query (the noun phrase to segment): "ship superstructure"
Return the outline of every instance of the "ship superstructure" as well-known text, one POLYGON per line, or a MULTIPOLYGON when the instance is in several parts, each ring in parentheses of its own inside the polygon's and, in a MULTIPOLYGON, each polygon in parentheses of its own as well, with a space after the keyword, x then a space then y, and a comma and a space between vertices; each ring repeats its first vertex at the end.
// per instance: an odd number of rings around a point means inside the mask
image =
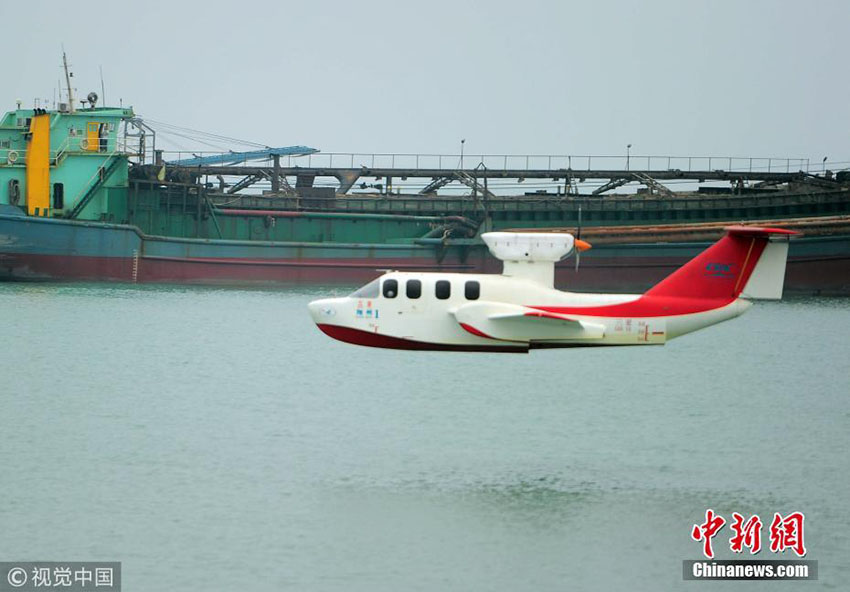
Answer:
POLYGON ((512 230, 585 233, 595 246, 578 273, 567 264, 556 266, 555 281, 559 287, 613 291, 646 289, 721 236, 727 223, 779 224, 806 234, 790 247, 787 292, 850 293, 850 172, 817 170, 805 159, 734 159, 681 157, 611 157, 466 155, 442 155, 378 155, 323 153, 303 145, 278 148, 255 146, 246 151, 169 153, 157 144, 157 130, 128 107, 101 107, 94 92, 78 106, 70 99, 52 109, 15 107, 0 119, 0 279, 80 279, 136 282, 253 283, 324 282, 359 283, 377 276, 376 268, 470 272, 493 271, 498 267, 480 237, 485 232, 512 230), (635 193, 610 193, 631 186, 635 193))

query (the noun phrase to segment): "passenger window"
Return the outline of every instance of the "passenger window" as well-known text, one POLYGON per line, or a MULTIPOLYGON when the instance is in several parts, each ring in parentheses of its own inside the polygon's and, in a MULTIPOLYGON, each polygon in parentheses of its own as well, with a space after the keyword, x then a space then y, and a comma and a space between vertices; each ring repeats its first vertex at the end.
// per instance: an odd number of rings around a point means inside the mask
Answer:
POLYGON ((421 294, 421 281, 413 279, 407 281, 406 286, 406 296, 411 299, 416 299, 420 298, 421 294))
POLYGON ((477 300, 480 295, 480 285, 478 281, 467 281, 465 284, 465 298, 468 300, 477 300))
POLYGON ((386 279, 383 284, 383 296, 390 299, 396 297, 398 293, 398 284, 397 280, 393 279, 386 279))
POLYGON ((449 281, 445 280, 440 280, 436 282, 435 290, 435 294, 438 299, 449 299, 451 292, 451 285, 449 281))

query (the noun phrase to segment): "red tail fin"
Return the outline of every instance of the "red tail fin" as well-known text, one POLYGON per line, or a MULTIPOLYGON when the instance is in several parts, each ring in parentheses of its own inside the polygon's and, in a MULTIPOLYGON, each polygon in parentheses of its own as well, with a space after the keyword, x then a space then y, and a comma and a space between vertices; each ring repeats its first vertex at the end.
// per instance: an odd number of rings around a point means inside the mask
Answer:
MULTIPOLYGON (((727 227, 727 235, 649 290, 645 295, 652 296, 691 298, 737 298, 745 288, 768 243, 770 235, 795 235, 800 233, 782 229, 737 226, 727 227)), ((782 269, 784 276, 784 258, 782 269)))

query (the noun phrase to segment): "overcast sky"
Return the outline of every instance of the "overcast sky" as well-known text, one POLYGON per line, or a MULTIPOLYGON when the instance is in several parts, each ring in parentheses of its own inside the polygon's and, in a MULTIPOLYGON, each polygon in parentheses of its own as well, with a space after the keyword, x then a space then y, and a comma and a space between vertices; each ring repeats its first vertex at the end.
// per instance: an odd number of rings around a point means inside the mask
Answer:
POLYGON ((621 154, 631 142, 632 153, 799 157, 850 162, 850 78, 848 74, 850 2, 703 1, 624 2, 455 1, 235 2, 27 2, 25 6, 5 1, 0 6, 6 51, 1 99, 10 110, 18 97, 31 106, 34 96, 52 100, 61 72, 61 44, 69 54, 79 95, 100 90, 99 67, 103 69, 108 103, 130 105, 143 117, 277 146, 304 144, 326 151, 457 153, 461 137, 466 139, 466 153, 621 154))

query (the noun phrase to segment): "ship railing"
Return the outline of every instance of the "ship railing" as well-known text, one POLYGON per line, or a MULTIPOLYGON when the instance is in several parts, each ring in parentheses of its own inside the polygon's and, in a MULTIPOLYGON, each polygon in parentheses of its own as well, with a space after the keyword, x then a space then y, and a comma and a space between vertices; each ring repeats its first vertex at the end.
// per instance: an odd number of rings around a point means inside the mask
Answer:
MULTIPOLYGON (((332 169, 389 169, 435 171, 471 170, 482 164, 491 171, 569 170, 579 172, 586 170, 651 172, 656 171, 679 171, 686 173, 713 171, 762 173, 791 173, 803 171, 807 173, 826 171, 830 164, 825 161, 812 164, 809 158, 724 156, 618 155, 562 155, 514 154, 372 153, 317 152, 313 154, 298 156, 283 156, 280 160, 281 166, 289 168, 332 169)), ((164 160, 171 161, 199 157, 219 155, 221 160, 217 164, 229 166, 255 165, 259 162, 271 162, 271 158, 264 161, 239 159, 233 155, 202 151, 164 151, 164 160)))
POLYGON ((105 146, 113 148, 111 151, 105 150, 90 150, 87 138, 76 136, 69 136, 62 142, 58 148, 50 153, 51 163, 60 164, 66 155, 73 154, 95 154, 110 157, 117 154, 127 156, 135 156, 134 147, 125 142, 119 138, 110 138, 105 146))

